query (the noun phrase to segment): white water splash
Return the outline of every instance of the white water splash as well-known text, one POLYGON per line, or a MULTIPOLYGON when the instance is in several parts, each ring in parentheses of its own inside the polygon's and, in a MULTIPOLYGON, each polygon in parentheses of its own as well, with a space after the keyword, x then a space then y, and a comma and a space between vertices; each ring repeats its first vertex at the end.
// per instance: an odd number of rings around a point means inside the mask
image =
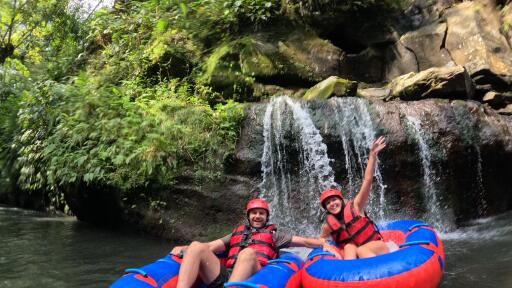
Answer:
POLYGON ((491 240, 510 241, 512 233, 512 225, 510 221, 512 213, 508 212, 503 214, 495 216, 476 219, 466 223, 468 226, 463 227, 451 232, 444 232, 438 233, 439 237, 443 240, 468 241, 482 242, 482 240, 491 240))
POLYGON ((294 232, 309 235, 317 235, 320 225, 321 211, 318 204, 318 196, 325 188, 336 187, 333 172, 330 166, 330 160, 327 156, 327 148, 318 130, 314 125, 308 113, 300 104, 287 97, 279 97, 273 99, 268 105, 265 113, 263 134, 264 138, 263 154, 261 159, 263 180, 260 186, 261 192, 260 196, 270 201, 270 206, 272 213, 272 221, 294 232), (291 159, 291 150, 297 150, 299 159, 291 159), (284 117, 288 114, 293 117, 284 117))
MULTIPOLYGON (((358 98, 331 98, 337 116, 336 126, 342 145, 345 156, 345 166, 347 173, 348 183, 348 187, 344 187, 348 192, 348 197, 353 199, 358 191, 364 178, 364 173, 368 158, 368 152, 370 147, 376 136, 371 117, 367 107, 368 101, 358 98)), ((377 161, 374 175, 375 179, 372 191, 370 195, 368 206, 368 212, 375 217, 378 222, 385 221, 385 215, 386 206, 385 197, 385 190, 386 186, 383 182, 382 175, 377 161)))

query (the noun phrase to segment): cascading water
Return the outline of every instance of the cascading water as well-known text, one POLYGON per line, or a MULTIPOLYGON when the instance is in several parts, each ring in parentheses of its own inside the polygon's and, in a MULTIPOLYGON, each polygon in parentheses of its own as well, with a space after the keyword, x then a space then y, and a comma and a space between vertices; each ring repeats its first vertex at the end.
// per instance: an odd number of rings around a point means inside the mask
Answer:
MULTIPOLYGON (((360 98, 354 98, 331 98, 337 116, 336 127, 340 137, 345 157, 345 166, 347 173, 348 186, 341 188, 348 193, 348 198, 352 199, 356 194, 361 185, 368 157, 369 148, 376 137, 371 117, 368 111, 368 102, 360 98)), ((367 207, 368 212, 378 221, 383 221, 385 217, 385 210, 386 206, 384 194, 386 186, 384 185, 378 162, 375 172, 374 184, 367 207)))
POLYGON ((479 215, 480 216, 485 215, 487 212, 487 203, 484 197, 485 193, 485 189, 483 184, 482 167, 482 159, 480 150, 480 146, 474 145, 475 148, 477 153, 477 174, 478 196, 478 203, 477 207, 479 215))
POLYGON ((478 127, 477 120, 465 107, 454 106, 454 109, 456 122, 462 135, 462 139, 466 144, 468 146, 472 147, 476 155, 473 159, 476 169, 476 187, 474 188, 476 191, 476 199, 478 216, 484 216, 487 212, 487 204, 485 197, 486 192, 483 184, 483 180, 482 169, 483 171, 482 162, 481 151, 478 143, 480 139, 477 131, 478 127))
MULTIPOLYGON (((341 176, 343 186, 341 188, 348 198, 353 198, 361 185, 368 157, 368 150, 373 140, 377 137, 371 116, 368 110, 369 103, 365 99, 351 98, 334 98, 323 104, 304 104, 286 97, 273 98, 266 108, 263 133, 264 139, 263 155, 261 159, 262 167, 261 197, 270 201, 272 212, 272 221, 294 232, 309 235, 315 235, 320 227, 322 212, 318 204, 318 196, 324 189, 338 186, 334 181, 334 174, 323 139, 308 113, 308 109, 314 109, 314 105, 327 105, 322 107, 324 113, 332 113, 328 121, 324 116, 326 128, 332 127, 331 141, 339 142, 341 153, 330 151, 338 155, 335 161, 339 161, 336 167, 347 174, 341 176)), ((439 231, 452 231, 454 220, 452 209, 441 206, 442 198, 440 188, 440 178, 433 164, 435 159, 432 149, 428 146, 433 136, 428 134, 419 116, 406 112, 404 128, 411 131, 418 148, 423 179, 422 189, 425 206, 425 220, 432 224, 439 231)), ((379 222, 396 216, 386 204, 385 192, 386 186, 377 164, 372 192, 366 209, 373 218, 379 222)), ((478 157, 477 169, 480 188, 483 194, 481 157, 478 157)), ((485 209, 485 203, 480 210, 485 209)))
POLYGON ((427 221, 439 231, 447 231, 451 229, 452 224, 446 216, 447 212, 442 210, 439 197, 439 192, 436 186, 438 178, 432 166, 432 154, 427 142, 429 137, 423 132, 424 130, 421 126, 421 121, 418 119, 411 116, 406 116, 406 125, 413 129, 413 134, 417 142, 420 154, 422 167, 424 187, 422 188, 425 203, 427 204, 425 217, 427 221))
POLYGON ((289 97, 279 97, 273 99, 268 105, 265 113, 263 134, 264 138, 264 145, 262 159, 262 176, 263 180, 260 185, 261 197, 269 200, 272 213, 272 221, 296 233, 307 235, 318 235, 321 217, 322 212, 318 204, 318 195, 326 188, 335 187, 334 174, 329 164, 330 160, 327 156, 327 149, 318 130, 314 125, 309 115, 300 103, 292 101, 289 97))

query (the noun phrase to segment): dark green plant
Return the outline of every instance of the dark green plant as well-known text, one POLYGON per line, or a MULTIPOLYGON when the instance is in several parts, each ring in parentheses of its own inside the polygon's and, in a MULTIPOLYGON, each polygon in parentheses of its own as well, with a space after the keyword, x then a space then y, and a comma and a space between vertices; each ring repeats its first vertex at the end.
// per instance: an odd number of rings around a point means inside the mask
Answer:
POLYGON ((241 106, 231 101, 214 109, 178 87, 159 86, 152 88, 143 88, 132 85, 95 87, 87 76, 81 75, 70 85, 46 82, 24 100, 24 107, 18 116, 22 130, 16 142, 20 155, 18 162, 21 173, 19 181, 23 189, 57 188, 83 182, 93 185, 109 185, 124 190, 149 184, 171 185, 176 177, 187 175, 199 179, 217 177, 225 155, 233 151, 238 131, 238 124, 242 116, 241 106))

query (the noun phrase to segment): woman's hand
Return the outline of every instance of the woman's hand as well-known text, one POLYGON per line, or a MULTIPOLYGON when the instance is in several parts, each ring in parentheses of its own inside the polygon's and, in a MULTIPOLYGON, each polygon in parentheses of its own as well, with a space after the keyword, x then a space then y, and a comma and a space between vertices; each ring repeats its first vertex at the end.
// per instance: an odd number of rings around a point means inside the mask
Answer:
POLYGON ((383 136, 381 136, 372 143, 370 150, 370 155, 377 156, 378 153, 386 146, 385 139, 383 136))
POLYGON ((340 251, 335 247, 327 243, 324 243, 322 247, 323 251, 329 252, 333 254, 334 254, 335 258, 338 259, 343 259, 343 258, 340 253, 340 251))

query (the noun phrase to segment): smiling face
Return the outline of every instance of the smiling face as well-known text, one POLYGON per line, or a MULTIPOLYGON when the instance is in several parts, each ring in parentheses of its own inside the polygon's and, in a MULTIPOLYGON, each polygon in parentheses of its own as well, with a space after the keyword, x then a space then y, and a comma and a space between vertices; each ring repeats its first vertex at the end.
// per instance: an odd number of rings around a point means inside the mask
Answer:
POLYGON ((259 208, 254 208, 249 211, 248 216, 250 226, 254 228, 261 228, 265 226, 267 221, 268 215, 267 211, 265 209, 259 208))
POLYGON ((342 199, 336 196, 332 196, 328 198, 324 201, 324 203, 325 207, 328 212, 335 215, 341 212, 342 206, 342 199))

